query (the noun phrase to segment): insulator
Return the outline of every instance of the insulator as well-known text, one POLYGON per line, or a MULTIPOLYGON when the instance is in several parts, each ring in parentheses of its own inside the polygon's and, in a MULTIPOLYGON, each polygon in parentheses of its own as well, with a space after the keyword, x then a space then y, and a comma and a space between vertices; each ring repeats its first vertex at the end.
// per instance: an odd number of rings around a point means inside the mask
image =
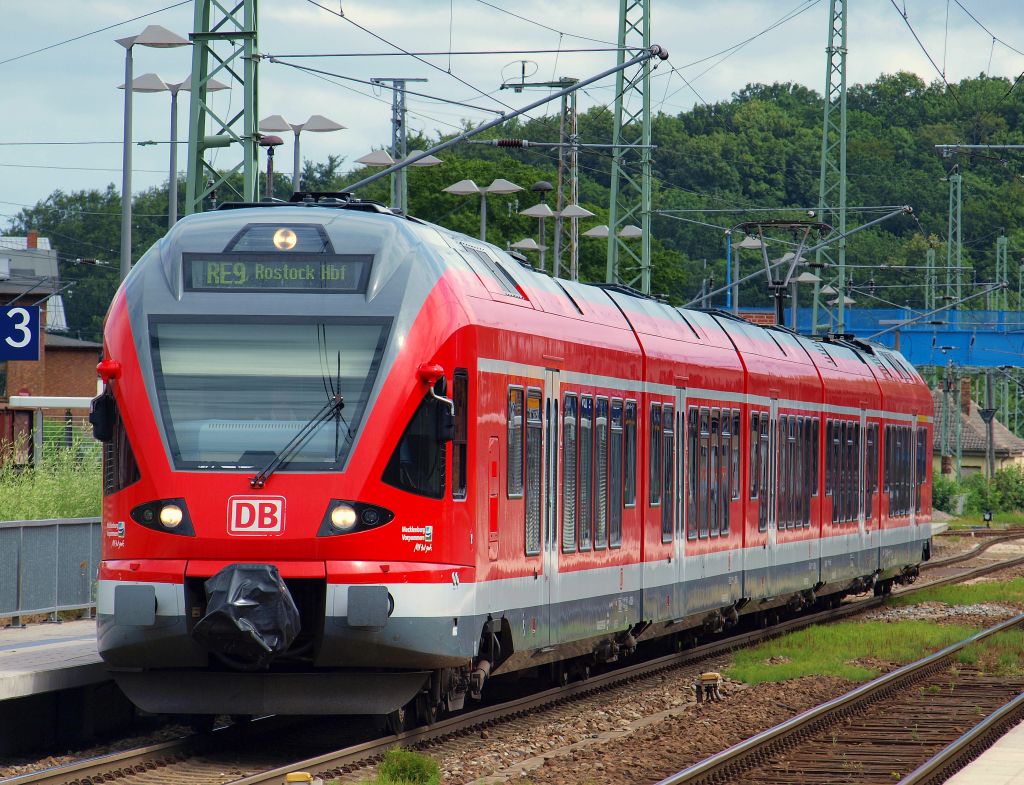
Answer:
POLYGON ((514 148, 520 148, 524 147, 524 140, 520 139, 498 139, 496 145, 497 147, 514 148))

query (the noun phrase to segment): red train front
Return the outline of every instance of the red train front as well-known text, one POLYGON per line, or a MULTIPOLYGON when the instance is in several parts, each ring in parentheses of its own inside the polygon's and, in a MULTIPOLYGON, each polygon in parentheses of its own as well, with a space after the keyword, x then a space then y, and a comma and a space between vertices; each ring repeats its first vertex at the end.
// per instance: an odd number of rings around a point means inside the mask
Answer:
POLYGON ((755 614, 766 624, 782 613, 913 578, 930 548, 931 399, 920 377, 896 353, 847 341, 818 342, 713 314, 683 311, 629 292, 553 279, 525 268, 493 247, 363 202, 233 208, 186 218, 140 260, 118 293, 108 315, 101 372, 108 384, 93 408, 94 429, 104 440, 104 538, 98 602, 99 650, 130 699, 149 711, 192 714, 327 713, 387 714, 411 705, 424 721, 478 693, 488 674, 544 666, 563 676, 568 666, 613 660, 645 638, 670 637, 681 644, 755 614))
POLYGON ((454 526, 440 527, 446 483, 446 442, 455 424, 445 390, 452 377, 453 341, 462 312, 445 281, 443 244, 433 231, 369 212, 280 207, 224 211, 187 218, 140 260, 119 292, 107 318, 103 372, 110 380, 96 407, 109 421, 112 439, 106 446, 103 557, 99 588, 99 649, 129 696, 146 710, 194 713, 386 713, 417 695, 430 672, 453 667, 461 682, 441 685, 452 697, 465 692, 467 667, 476 653, 482 625, 471 624, 474 551, 471 536, 453 537, 454 526))

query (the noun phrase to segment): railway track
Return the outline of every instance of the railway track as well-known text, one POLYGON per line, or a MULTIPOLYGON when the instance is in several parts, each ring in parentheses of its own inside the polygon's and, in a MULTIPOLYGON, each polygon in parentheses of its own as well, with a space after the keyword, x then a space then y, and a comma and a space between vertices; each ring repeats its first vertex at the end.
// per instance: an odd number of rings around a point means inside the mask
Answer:
MULTIPOLYGON (((654 675, 661 671, 684 667, 781 634, 815 624, 849 618, 881 605, 885 598, 867 597, 845 603, 838 608, 799 616, 766 629, 741 633, 675 654, 624 667, 579 682, 449 718, 432 725, 381 738, 368 719, 322 718, 313 721, 267 718, 244 725, 82 761, 3 780, 6 785, 79 785, 123 781, 136 785, 207 783, 214 785, 278 785, 289 771, 304 770, 324 778, 338 777, 376 763, 390 747, 433 745, 553 706, 654 675)), ((1024 556, 974 569, 963 567, 936 580, 899 590, 906 593, 973 578, 1024 563, 1024 556)), ((997 542, 991 541, 971 551, 933 564, 944 567, 959 565, 977 557, 997 542)), ((1007 536, 1000 541, 1024 537, 1024 533, 1007 536)))
MULTIPOLYGON (((848 783, 937 782, 941 779, 911 779, 903 776, 919 767, 935 753, 962 738, 965 730, 973 728, 980 717, 993 715, 1024 692, 1024 678, 1010 679, 982 674, 969 666, 950 668, 956 655, 967 646, 1024 624, 1023 613, 915 662, 898 669, 752 737, 661 781, 658 785, 687 785, 740 782, 762 785, 809 785, 841 782, 848 783)), ((951 762, 931 764, 928 776, 941 777, 951 762)), ((997 732, 991 726, 976 737, 997 732)))

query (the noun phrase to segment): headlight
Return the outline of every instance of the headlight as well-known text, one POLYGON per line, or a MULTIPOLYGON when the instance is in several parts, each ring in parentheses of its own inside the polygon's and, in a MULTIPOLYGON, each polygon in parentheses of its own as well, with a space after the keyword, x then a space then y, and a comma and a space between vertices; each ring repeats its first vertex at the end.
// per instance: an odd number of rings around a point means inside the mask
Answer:
POLYGON ((341 531, 347 531, 353 528, 357 522, 357 515, 355 510, 352 506, 345 503, 340 503, 334 507, 330 515, 331 523, 333 527, 341 531))
POLYGON ((360 533, 380 528, 394 519, 394 513, 383 507, 353 500, 330 499, 322 518, 317 533, 317 537, 328 537, 360 533))
POLYGON ((193 537, 195 533, 191 519, 185 499, 179 497, 153 500, 137 506, 130 511, 130 517, 136 523, 148 529, 164 534, 193 537))
POLYGON ((160 523, 164 526, 171 529, 175 528, 183 521, 183 510, 178 506, 173 504, 169 504, 162 507, 159 514, 160 523))

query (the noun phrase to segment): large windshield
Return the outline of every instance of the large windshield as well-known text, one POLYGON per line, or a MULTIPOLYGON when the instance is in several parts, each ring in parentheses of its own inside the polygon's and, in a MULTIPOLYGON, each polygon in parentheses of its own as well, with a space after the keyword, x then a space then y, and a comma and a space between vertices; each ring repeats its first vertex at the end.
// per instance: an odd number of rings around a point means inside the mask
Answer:
POLYGON ((367 399, 377 374, 391 321, 380 319, 299 321, 291 320, 174 320, 154 318, 150 326, 159 404, 175 467, 189 469, 248 469, 266 465, 325 404, 336 391, 344 397, 344 409, 318 428, 281 470, 321 470, 342 467, 362 419, 367 399))

